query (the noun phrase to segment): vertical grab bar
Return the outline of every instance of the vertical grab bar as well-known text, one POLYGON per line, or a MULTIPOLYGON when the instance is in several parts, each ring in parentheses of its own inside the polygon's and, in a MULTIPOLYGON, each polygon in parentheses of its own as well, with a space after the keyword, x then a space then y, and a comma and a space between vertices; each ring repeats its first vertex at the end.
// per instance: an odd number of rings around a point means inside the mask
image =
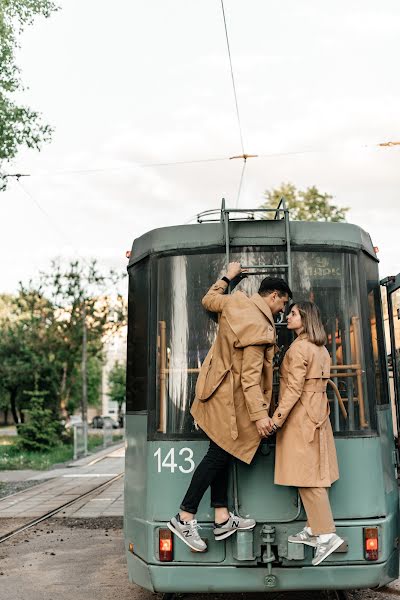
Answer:
POLYGON ((159 423, 157 431, 162 433, 166 433, 166 378, 167 374, 166 353, 166 321, 159 321, 160 333, 160 346, 159 379, 160 383, 159 398, 159 423))
POLYGON ((358 316, 353 316, 352 321, 354 336, 355 355, 357 367, 356 370, 356 375, 358 392, 359 406, 360 425, 363 429, 368 427, 368 423, 365 416, 365 407, 363 389, 362 373, 363 374, 361 359, 360 336, 360 326, 359 321, 360 321, 358 316))

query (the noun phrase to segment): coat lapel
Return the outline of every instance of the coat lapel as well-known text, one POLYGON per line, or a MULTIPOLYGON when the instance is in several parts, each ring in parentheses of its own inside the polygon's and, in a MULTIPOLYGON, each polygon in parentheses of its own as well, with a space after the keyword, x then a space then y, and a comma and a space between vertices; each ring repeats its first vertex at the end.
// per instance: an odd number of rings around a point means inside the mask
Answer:
POLYGON ((250 297, 250 299, 260 310, 267 318, 271 324, 275 327, 274 319, 271 311, 269 307, 265 301, 260 295, 261 294, 256 293, 250 297))

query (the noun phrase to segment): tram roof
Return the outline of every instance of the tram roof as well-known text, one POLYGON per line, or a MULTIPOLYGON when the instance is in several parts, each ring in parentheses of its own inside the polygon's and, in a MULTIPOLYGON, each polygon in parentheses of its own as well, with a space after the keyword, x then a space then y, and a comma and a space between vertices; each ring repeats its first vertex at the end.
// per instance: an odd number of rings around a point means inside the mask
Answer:
MULTIPOLYGON (((204 222, 199 224, 182 225, 159 228, 150 231, 134 240, 128 267, 138 262, 149 255, 161 253, 178 253, 186 251, 201 250, 216 248, 225 249, 225 235, 223 223, 204 222)), ((346 223, 290 221, 290 239, 292 247, 315 247, 339 250, 363 250, 374 259, 378 260, 369 234, 357 225, 346 223)), ((242 220, 229 222, 230 247, 239 246, 283 246, 286 242, 284 220, 242 220)))

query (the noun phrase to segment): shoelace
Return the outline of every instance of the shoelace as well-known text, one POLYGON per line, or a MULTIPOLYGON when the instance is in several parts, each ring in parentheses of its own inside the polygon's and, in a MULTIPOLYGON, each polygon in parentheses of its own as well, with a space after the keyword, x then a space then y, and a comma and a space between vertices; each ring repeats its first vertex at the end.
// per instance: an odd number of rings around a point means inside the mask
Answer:
POLYGON ((190 530, 193 535, 199 535, 198 532, 199 529, 203 529, 202 528, 195 519, 189 522, 189 524, 190 530))

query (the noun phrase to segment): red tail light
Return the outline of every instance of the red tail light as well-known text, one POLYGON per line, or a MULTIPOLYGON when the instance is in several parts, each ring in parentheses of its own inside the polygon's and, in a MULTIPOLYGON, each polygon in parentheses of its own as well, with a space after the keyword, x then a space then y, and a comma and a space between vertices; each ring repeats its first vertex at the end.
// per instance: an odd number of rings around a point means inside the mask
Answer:
POLYGON ((169 529, 165 528, 159 528, 159 557, 160 561, 165 562, 169 562, 173 560, 173 540, 172 533, 169 529))
POLYGON ((364 528, 364 543, 365 559, 371 561, 378 560, 379 547, 378 532, 378 528, 364 528))

